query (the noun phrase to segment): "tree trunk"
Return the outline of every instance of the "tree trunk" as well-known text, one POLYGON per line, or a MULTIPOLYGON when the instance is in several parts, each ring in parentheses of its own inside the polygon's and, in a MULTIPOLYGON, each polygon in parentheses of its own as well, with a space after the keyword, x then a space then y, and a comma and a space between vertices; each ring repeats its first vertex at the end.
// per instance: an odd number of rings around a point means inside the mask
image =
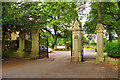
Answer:
POLYGON ((4 52, 6 48, 5 45, 5 33, 3 33, 2 42, 2 49, 4 52))
POLYGON ((100 9, 99 4, 97 4, 97 8, 99 21, 100 23, 102 20, 101 13, 100 9))
MULTIPOLYGON (((118 42, 120 42, 120 32, 118 32, 117 36, 118 34, 118 42)), ((119 9, 120 11, 120 0, 118 3, 119 9)))
POLYGON ((115 29, 117 36, 118 34, 118 42, 120 42, 120 32, 116 30, 115 29))
POLYGON ((34 28, 31 33, 32 43, 32 47, 30 57, 34 59, 36 59, 38 54, 39 54, 39 45, 40 47, 39 42, 39 30, 36 31, 34 28))
POLYGON ((21 59, 24 55, 23 49, 25 49, 25 34, 22 32, 20 32, 19 37, 19 56, 21 59))
POLYGON ((118 36, 118 42, 120 42, 120 33, 118 36))
POLYGON ((54 26, 55 38, 55 45, 57 45, 57 30, 55 26, 54 26))
POLYGON ((112 35, 110 31, 109 34, 109 41, 112 42, 112 35))
POLYGON ((55 33, 55 45, 57 45, 57 35, 55 33))
POLYGON ((100 9, 99 4, 97 4, 98 17, 100 23, 107 26, 111 26, 107 23, 103 22, 100 9))

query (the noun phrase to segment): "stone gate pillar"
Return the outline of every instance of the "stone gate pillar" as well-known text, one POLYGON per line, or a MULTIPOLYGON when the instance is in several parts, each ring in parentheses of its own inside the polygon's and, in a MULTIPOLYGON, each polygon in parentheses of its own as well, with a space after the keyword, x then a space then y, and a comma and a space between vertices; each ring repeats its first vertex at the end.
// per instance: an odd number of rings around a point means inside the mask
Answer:
POLYGON ((37 30, 33 29, 31 33, 32 39, 32 45, 30 57, 33 58, 37 58, 37 56, 39 53, 39 30, 37 30))
POLYGON ((81 36, 82 26, 81 25, 77 20, 77 18, 74 23, 72 25, 72 57, 71 58, 72 62, 81 62, 82 58, 81 54, 83 53, 81 53, 82 51, 81 52, 82 48, 81 36))
POLYGON ((103 33, 104 29, 102 24, 97 24, 96 28, 97 32, 97 53, 96 60, 96 64, 103 63, 104 61, 104 56, 103 49, 104 45, 103 42, 104 44, 103 37, 103 33))

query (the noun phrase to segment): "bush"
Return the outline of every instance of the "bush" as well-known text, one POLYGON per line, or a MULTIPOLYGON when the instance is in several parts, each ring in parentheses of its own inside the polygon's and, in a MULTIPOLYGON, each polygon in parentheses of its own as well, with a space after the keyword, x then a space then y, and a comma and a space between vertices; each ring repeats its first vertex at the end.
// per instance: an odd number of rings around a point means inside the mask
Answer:
POLYGON ((32 42, 28 40, 25 40, 25 48, 31 48, 32 46, 32 42))
POLYGON ((7 49, 12 50, 17 51, 19 47, 19 40, 5 40, 5 45, 2 45, 7 47, 5 48, 9 48, 7 49))
POLYGON ((54 49, 54 45, 56 45, 54 42, 51 47, 54 49))
POLYGON ((9 52, 5 51, 2 52, 2 56, 3 60, 5 58, 10 58, 9 52))
POLYGON ((2 57, 3 59, 7 58, 7 59, 15 56, 12 50, 5 50, 7 51, 2 51, 2 57))
POLYGON ((105 51, 106 51, 108 56, 111 57, 116 58, 120 58, 120 48, 119 50, 120 46, 120 43, 116 42, 110 42, 106 43, 105 47, 105 51))
POLYGON ((91 43, 91 45, 96 45, 96 44, 95 40, 92 40, 91 43))

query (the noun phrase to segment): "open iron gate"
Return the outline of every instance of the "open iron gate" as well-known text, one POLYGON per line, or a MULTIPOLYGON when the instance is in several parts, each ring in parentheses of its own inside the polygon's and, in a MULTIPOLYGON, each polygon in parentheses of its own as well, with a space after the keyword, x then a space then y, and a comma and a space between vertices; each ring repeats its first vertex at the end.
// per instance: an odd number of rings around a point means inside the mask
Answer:
POLYGON ((71 58, 72 56, 72 30, 71 32, 71 58))
POLYGON ((39 34, 39 59, 47 57, 49 57, 48 50, 48 37, 44 36, 45 37, 40 36, 40 32, 39 34))

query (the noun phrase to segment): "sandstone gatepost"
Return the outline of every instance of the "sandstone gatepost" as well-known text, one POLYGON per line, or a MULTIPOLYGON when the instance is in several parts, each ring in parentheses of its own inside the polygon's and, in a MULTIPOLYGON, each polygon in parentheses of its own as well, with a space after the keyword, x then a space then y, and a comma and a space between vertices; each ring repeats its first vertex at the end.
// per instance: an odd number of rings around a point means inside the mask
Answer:
POLYGON ((82 50, 81 34, 82 28, 81 24, 76 20, 78 19, 75 19, 75 21, 72 25, 72 54, 71 61, 74 62, 81 62, 82 58, 82 54, 81 56, 82 52, 81 50, 82 50))
POLYGON ((104 29, 102 24, 97 24, 96 28, 97 36, 97 53, 96 60, 96 64, 103 63, 104 62, 104 58, 103 47, 104 47, 103 40, 103 33, 104 29))

